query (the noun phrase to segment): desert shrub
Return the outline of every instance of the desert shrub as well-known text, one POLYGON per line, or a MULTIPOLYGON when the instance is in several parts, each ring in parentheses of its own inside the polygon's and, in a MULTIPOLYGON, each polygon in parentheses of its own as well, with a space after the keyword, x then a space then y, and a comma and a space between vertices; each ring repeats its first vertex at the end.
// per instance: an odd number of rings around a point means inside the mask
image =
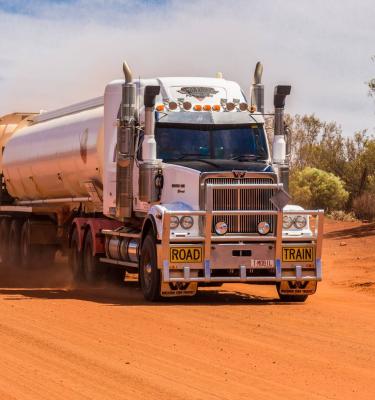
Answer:
POLYGON ((331 173, 315 168, 307 167, 303 169, 296 171, 291 175, 290 186, 290 193, 295 203, 306 208, 321 208, 328 211, 339 210, 344 208, 345 204, 350 194, 345 190, 344 185, 340 178, 331 173))
POLYGON ((370 192, 365 192, 365 193, 353 200, 353 210, 357 218, 364 220, 363 219, 372 221, 375 220, 375 194, 369 193, 370 192))
POLYGON ((340 210, 334 210, 327 215, 328 217, 334 220, 348 222, 353 222, 357 220, 355 215, 354 212, 347 212, 340 210))

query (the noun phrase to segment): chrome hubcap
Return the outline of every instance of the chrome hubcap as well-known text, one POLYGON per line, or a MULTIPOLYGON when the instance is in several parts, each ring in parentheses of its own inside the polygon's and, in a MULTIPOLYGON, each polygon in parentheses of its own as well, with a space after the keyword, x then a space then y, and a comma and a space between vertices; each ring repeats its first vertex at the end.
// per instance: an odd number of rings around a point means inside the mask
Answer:
POLYGON ((152 267, 150 263, 149 263, 145 265, 145 271, 147 274, 151 274, 152 270, 152 267))
POLYGON ((151 286, 152 282, 152 266, 150 262, 146 262, 143 267, 144 275, 143 279, 145 288, 148 290, 151 286))

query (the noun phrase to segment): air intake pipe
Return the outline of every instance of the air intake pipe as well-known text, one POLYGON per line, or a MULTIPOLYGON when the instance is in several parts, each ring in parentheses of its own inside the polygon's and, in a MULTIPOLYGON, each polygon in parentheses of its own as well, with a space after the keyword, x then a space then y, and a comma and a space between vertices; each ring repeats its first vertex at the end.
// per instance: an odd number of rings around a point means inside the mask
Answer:
POLYGON ((274 105, 275 109, 274 120, 274 129, 273 152, 273 162, 275 166, 278 171, 280 181, 284 184, 284 188, 287 192, 289 189, 289 166, 287 161, 286 152, 286 145, 284 127, 284 116, 285 102, 286 96, 290 94, 291 90, 291 86, 279 85, 275 87, 274 96, 274 105))
POLYGON ((257 62, 254 74, 254 81, 251 87, 251 91, 250 95, 251 99, 251 104, 255 104, 257 109, 260 113, 264 114, 264 86, 261 82, 263 71, 263 66, 261 62, 257 62))
POLYGON ((160 86, 146 86, 144 94, 145 116, 144 138, 142 148, 142 152, 143 160, 139 167, 139 199, 144 202, 153 203, 158 202, 161 194, 162 178, 161 162, 156 157, 156 144, 154 132, 155 126, 155 101, 156 97, 160 92, 160 86))
POLYGON ((122 86, 122 99, 119 114, 119 124, 117 132, 117 168, 116 175, 117 179, 116 190, 116 216, 121 219, 131 217, 132 213, 132 200, 133 196, 132 183, 133 167, 134 153, 135 131, 136 91, 136 86, 132 80, 132 72, 125 61, 123 67, 125 82, 122 86))

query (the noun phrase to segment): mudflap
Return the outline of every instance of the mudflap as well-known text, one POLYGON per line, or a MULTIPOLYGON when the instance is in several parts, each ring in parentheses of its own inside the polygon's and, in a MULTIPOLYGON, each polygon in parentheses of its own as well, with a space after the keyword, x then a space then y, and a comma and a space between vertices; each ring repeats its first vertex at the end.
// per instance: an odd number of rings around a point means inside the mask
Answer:
POLYGON ((317 288, 317 282, 315 281, 282 281, 280 285, 279 293, 285 295, 311 295, 315 293, 317 288))
POLYGON ((161 285, 161 293, 160 293, 162 297, 167 297, 188 296, 193 296, 196 294, 198 285, 197 282, 162 282, 161 285))

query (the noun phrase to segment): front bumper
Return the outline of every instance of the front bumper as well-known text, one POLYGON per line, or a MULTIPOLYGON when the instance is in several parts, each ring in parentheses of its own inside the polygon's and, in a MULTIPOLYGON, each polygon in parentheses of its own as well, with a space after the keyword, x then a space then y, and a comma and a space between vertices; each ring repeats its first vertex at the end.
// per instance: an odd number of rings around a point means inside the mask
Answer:
POLYGON ((322 266, 321 262, 324 212, 320 210, 287 211, 286 214, 305 215, 315 218, 315 225, 313 234, 308 237, 282 237, 282 231, 283 211, 251 211, 247 210, 229 211, 233 214, 264 215, 276 215, 277 219, 275 235, 266 236, 254 235, 231 235, 219 236, 211 234, 212 219, 213 215, 228 214, 228 211, 208 211, 184 211, 168 212, 164 213, 162 244, 158 246, 158 264, 162 272, 162 282, 252 282, 257 283, 291 281, 301 282, 318 281, 322 280, 322 266), (169 225, 171 215, 188 215, 201 217, 204 222, 201 236, 185 238, 171 237, 169 225), (175 264, 170 262, 170 249, 178 245, 202 245, 204 257, 202 263, 183 263, 175 264), (282 250, 284 245, 314 248, 314 256, 313 262, 282 262, 282 250), (251 259, 260 260, 273 260, 273 267, 265 269, 253 267, 251 259), (245 251, 246 256, 233 256, 233 251, 241 253, 245 251))

